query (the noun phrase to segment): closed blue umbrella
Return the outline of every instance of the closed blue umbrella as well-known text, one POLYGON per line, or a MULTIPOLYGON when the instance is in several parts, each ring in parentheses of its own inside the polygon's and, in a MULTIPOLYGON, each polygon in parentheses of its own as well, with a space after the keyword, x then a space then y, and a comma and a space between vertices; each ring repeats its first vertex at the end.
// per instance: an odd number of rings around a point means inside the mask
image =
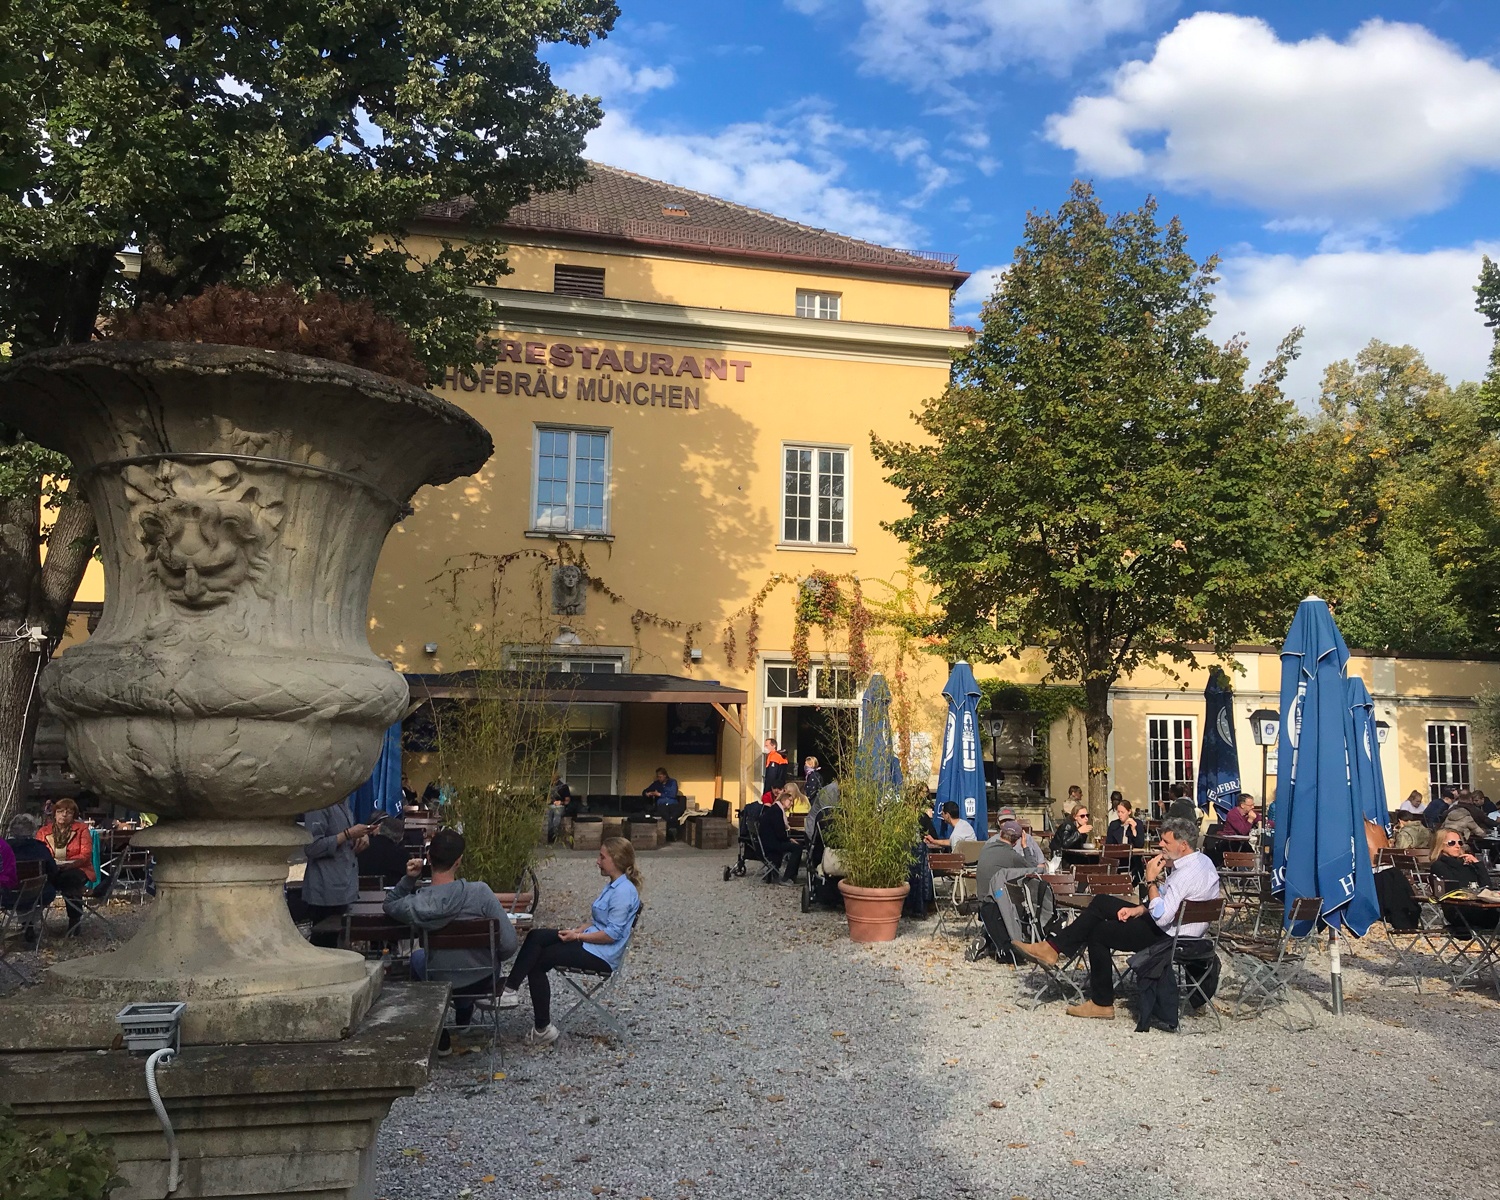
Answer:
POLYGON ((936 797, 938 811, 946 801, 954 801, 962 814, 973 826, 978 837, 983 841, 988 835, 987 802, 980 753, 978 730, 978 706, 982 693, 967 662, 955 662, 943 691, 949 706, 936 797))
POLYGON ((1205 691, 1205 722, 1197 778, 1197 801, 1200 809, 1207 809, 1211 803, 1220 819, 1238 803, 1238 796, 1242 789, 1233 721, 1233 693, 1228 677, 1220 667, 1212 667, 1205 691))
POLYGON ((402 807, 401 775, 402 767, 401 723, 398 721, 387 729, 380 754, 370 777, 347 797, 356 823, 367 823, 376 810, 392 816, 400 815, 402 807))
POLYGON ((856 758, 856 772, 862 778, 873 781, 885 792, 894 793, 900 790, 903 779, 899 762, 893 751, 893 742, 889 715, 891 694, 883 675, 876 673, 870 676, 861 704, 861 733, 856 758))
POLYGON ((1273 842, 1273 891, 1283 895, 1288 909, 1296 898, 1315 896, 1322 898, 1324 923, 1361 937, 1380 915, 1359 805, 1351 778, 1349 737, 1351 729, 1345 670, 1349 653, 1324 600, 1310 596, 1299 605, 1282 652, 1281 719, 1275 836, 1273 842))
POLYGON ((1390 816, 1371 696, 1362 678, 1356 675, 1348 678, 1346 691, 1350 726, 1349 740, 1351 781, 1358 806, 1365 820, 1376 824, 1389 831, 1390 816))

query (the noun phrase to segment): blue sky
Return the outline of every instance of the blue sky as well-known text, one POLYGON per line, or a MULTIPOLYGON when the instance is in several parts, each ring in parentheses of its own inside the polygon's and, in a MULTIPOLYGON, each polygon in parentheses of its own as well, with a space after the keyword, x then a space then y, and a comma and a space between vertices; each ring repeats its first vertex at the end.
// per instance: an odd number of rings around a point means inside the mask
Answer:
POLYGON ((1246 333, 1258 362, 1293 324, 1307 326, 1304 353, 1289 386, 1305 404, 1315 396, 1323 367, 1377 337, 1415 345, 1452 378, 1477 378, 1485 367, 1490 337, 1471 307, 1480 254, 1500 257, 1500 7, 1493 0, 1252 2, 1200 6, 1168 0, 771 0, 701 4, 621 0, 622 17, 610 38, 587 49, 553 48, 548 54, 563 84, 602 98, 608 115, 588 147, 596 159, 810 223, 889 244, 956 253, 975 277, 959 296, 958 318, 970 321, 1020 238, 1026 211, 1057 206, 1074 177, 1090 178, 1112 210, 1137 206, 1149 192, 1185 221, 1195 254, 1223 258, 1217 334, 1246 333))

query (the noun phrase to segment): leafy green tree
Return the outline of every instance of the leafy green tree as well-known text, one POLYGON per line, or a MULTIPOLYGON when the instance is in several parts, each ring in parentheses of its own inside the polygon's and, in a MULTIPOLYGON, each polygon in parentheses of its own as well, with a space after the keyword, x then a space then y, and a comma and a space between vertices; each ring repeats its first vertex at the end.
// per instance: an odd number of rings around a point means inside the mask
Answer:
POLYGON ((1485 317, 1485 325, 1494 330, 1488 370, 1480 392, 1480 401, 1487 425, 1490 429, 1500 428, 1500 267, 1486 255, 1482 261, 1480 277, 1476 289, 1476 310, 1485 317))
POLYGON ((1320 589, 1335 607, 1341 629, 1352 646, 1407 653, 1489 653, 1500 647, 1500 554, 1495 549, 1500 530, 1500 447, 1486 417, 1481 389, 1470 383, 1453 387, 1412 347, 1391 345, 1373 340, 1353 361, 1335 362, 1325 373, 1318 414, 1298 447, 1305 460, 1320 467, 1307 475, 1317 494, 1320 589))
POLYGON ((1207 337, 1215 262, 1195 263, 1178 220, 1159 224, 1155 202, 1111 218, 1086 185, 1077 182, 1059 212, 1030 215, 1023 242, 985 309, 978 338, 956 361, 950 386, 917 414, 924 443, 874 442, 874 450, 912 510, 891 526, 935 584, 944 615, 937 624, 955 652, 990 662, 1040 647, 1054 678, 1082 684, 1088 745, 1090 808, 1102 818, 1107 791, 1108 692, 1121 675, 1149 661, 1193 661, 1193 643, 1226 647, 1283 619, 1303 582, 1297 545, 1300 523, 1285 465, 1297 422, 1279 387, 1299 334, 1289 335, 1256 384, 1246 386, 1247 359, 1240 341, 1220 346, 1207 337))
MULTIPOLYGON (((434 379, 449 365, 493 360, 490 306, 465 289, 493 282, 506 271, 502 247, 484 233, 533 192, 570 186, 584 176, 583 141, 601 117, 597 101, 558 89, 537 52, 546 43, 584 44, 608 32, 618 12, 613 0, 492 0, 234 5, 96 0, 30 0, 0 6, 0 340, 14 352, 89 340, 114 307, 192 295, 215 283, 281 284, 363 298, 407 328, 434 379), (462 203, 470 226, 462 244, 420 235, 423 210, 437 202, 462 203), (139 272, 126 274, 121 255, 136 250, 139 272)), ((6 428, 0 416, 0 807, 24 780, 31 731, 16 722, 36 719, 31 687, 41 660, 18 630, 33 625, 55 642, 84 568, 91 529, 84 504, 66 505, 42 564, 42 477, 60 469, 6 428)))

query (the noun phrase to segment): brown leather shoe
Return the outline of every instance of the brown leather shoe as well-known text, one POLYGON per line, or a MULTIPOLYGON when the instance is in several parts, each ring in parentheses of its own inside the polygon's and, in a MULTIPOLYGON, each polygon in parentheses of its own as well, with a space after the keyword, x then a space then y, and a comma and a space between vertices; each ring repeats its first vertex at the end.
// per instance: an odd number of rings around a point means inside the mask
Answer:
POLYGON ((1091 1001, 1086 1001, 1081 1004, 1066 1008, 1066 1014, 1072 1017, 1113 1020, 1115 1016, 1114 1006, 1104 1006, 1096 1004, 1091 1001))
POLYGON ((1056 966, 1060 960, 1058 952, 1051 944, 1045 941, 1033 943, 1025 943, 1013 940, 1012 945, 1021 953, 1032 960, 1048 967, 1056 966))

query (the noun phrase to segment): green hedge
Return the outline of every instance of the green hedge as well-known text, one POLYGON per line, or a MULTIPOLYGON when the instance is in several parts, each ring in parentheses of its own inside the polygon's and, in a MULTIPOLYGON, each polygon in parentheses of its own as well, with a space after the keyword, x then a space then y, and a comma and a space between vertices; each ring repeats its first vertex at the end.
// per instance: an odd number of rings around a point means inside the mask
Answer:
POLYGON ((70 1133, 58 1130, 30 1133, 19 1128, 8 1108, 0 1108, 0 1200, 108 1200, 111 1189, 125 1182, 115 1171, 115 1156, 103 1141, 84 1132, 70 1133))

